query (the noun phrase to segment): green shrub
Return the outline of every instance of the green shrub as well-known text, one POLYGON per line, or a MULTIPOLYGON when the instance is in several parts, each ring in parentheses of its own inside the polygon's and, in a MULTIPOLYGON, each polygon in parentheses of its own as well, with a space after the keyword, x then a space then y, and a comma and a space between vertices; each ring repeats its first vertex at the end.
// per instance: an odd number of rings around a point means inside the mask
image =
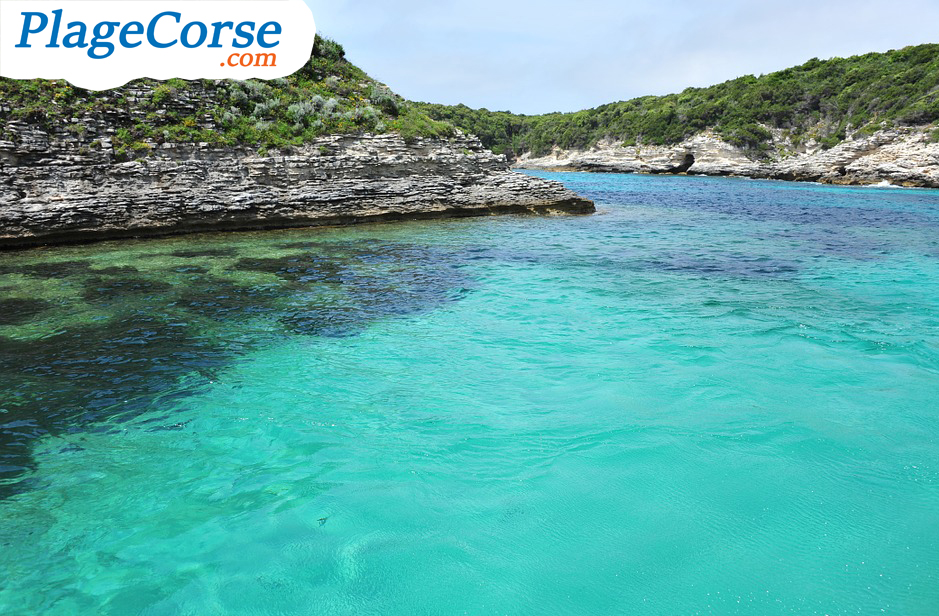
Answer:
POLYGON ((412 108, 409 107, 390 124, 393 130, 400 133, 406 143, 413 143, 418 137, 448 137, 454 134, 453 127, 447 123, 434 120, 412 108))
POLYGON ((368 99, 386 114, 392 117, 396 117, 400 114, 402 102, 386 86, 372 86, 369 93, 368 99))
POLYGON ((8 119, 17 119, 38 124, 50 132, 63 126, 88 140, 92 148, 101 136, 83 133, 85 114, 106 115, 115 129, 112 141, 115 152, 122 160, 149 151, 149 144, 193 142, 253 146, 264 152, 298 146, 312 141, 323 134, 399 131, 410 141, 422 136, 443 136, 452 134, 452 126, 431 118, 417 108, 409 108, 402 99, 347 61, 342 45, 317 36, 309 63, 294 75, 266 82, 261 80, 225 81, 172 79, 165 82, 143 79, 113 91, 89 92, 55 80, 16 80, 0 78, 0 101, 12 109, 5 113, 0 104, 0 132, 8 119), (151 94, 139 109, 128 109, 128 90, 150 89, 151 94), (178 99, 186 99, 187 107, 171 104, 178 99))
POLYGON ((848 125, 875 133, 882 125, 925 125, 939 120, 939 45, 927 44, 895 51, 827 60, 814 59, 802 65, 759 77, 750 75, 705 88, 689 88, 678 94, 650 96, 601 106, 587 111, 529 116, 456 106, 417 104, 434 119, 446 121, 477 135, 488 148, 498 148, 516 156, 529 152, 537 156, 549 153, 553 147, 587 148, 606 138, 619 141, 628 146, 636 144, 672 145, 710 128, 735 145, 749 149, 757 156, 768 149, 772 135, 767 128, 786 130, 796 143, 808 132, 815 132, 823 145, 830 148, 846 138, 848 125))
POLYGON ((172 87, 167 84, 160 84, 153 92, 151 99, 151 105, 155 107, 163 105, 166 102, 174 95, 175 91, 172 87))

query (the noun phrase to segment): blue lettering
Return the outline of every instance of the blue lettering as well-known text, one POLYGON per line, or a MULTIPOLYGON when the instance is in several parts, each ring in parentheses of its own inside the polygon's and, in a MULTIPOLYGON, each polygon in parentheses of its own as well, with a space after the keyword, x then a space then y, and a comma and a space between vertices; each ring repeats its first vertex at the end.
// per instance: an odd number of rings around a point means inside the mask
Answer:
MULTIPOLYGON (((123 25, 117 21, 103 21, 94 25, 91 29, 92 34, 88 56, 94 59, 104 59, 112 56, 118 47, 133 49, 146 43, 157 49, 167 49, 179 43, 187 49, 200 48, 209 40, 208 48, 223 48, 222 36, 228 34, 231 38, 231 46, 240 49, 248 48, 257 43, 261 48, 270 49, 280 45, 279 36, 284 32, 281 24, 275 21, 266 22, 258 29, 255 21, 247 21, 236 24, 231 21, 219 21, 211 24, 211 38, 209 26, 199 20, 186 23, 181 30, 164 24, 163 34, 176 33, 176 38, 167 41, 157 40, 157 31, 163 19, 168 18, 177 24, 182 24, 182 13, 173 11, 164 11, 153 17, 146 26, 142 22, 132 21, 123 25)), ((67 24, 66 32, 59 45, 64 9, 51 10, 54 21, 44 12, 22 12, 23 22, 18 48, 31 48, 30 35, 44 32, 52 24, 47 48, 88 48, 89 25, 82 21, 72 21, 67 24)))
POLYGON ((23 48, 29 48, 32 46, 27 42, 30 34, 41 32, 48 24, 48 18, 44 13, 28 12, 20 13, 25 17, 20 42, 14 47, 23 48), (39 26, 35 29, 31 29, 32 20, 34 16, 39 18, 40 20, 39 26))
POLYGON ((282 28, 280 24, 276 22, 268 22, 261 26, 257 35, 257 41, 260 46, 264 48, 272 48, 278 46, 281 41, 276 41, 272 43, 267 43, 264 38, 268 35, 278 35, 282 33, 282 28), (273 27, 272 29, 268 30, 269 27, 273 27))
POLYGON ((230 21, 226 22, 216 22, 212 24, 214 30, 213 33, 212 43, 207 46, 210 48, 221 48, 222 46, 219 41, 223 29, 234 29, 234 23, 230 21))
POLYGON ((93 31, 94 37, 91 42, 91 47, 88 52, 89 57, 96 59, 104 59, 110 56, 114 52, 115 46, 111 43, 107 41, 116 31, 120 24, 119 22, 109 22, 105 21, 97 24, 93 31), (106 51, 102 56, 97 50, 102 48, 106 51), (106 33, 101 31, 106 29, 106 33))
POLYGON ((255 27, 255 22, 243 22, 236 27, 235 31, 238 37, 246 40, 244 44, 240 43, 234 39, 232 44, 236 48, 246 48, 251 46, 254 41, 254 36, 253 32, 255 27), (249 26, 250 32, 245 31, 245 26, 249 26))
POLYGON ((71 32, 64 37, 63 42, 64 47, 69 48, 83 48, 89 46, 85 40, 87 29, 86 23, 81 22, 70 22, 68 26, 69 30, 78 25, 78 32, 71 32))
POLYGON ((141 45, 142 41, 132 42, 128 40, 128 35, 140 35, 144 33, 144 28, 141 22, 129 22, 122 29, 119 37, 121 45, 126 48, 135 48, 141 45), (133 25, 133 30, 130 29, 133 25))
POLYGON ((181 19, 181 14, 176 12, 163 12, 154 17, 149 24, 147 31, 147 40, 153 47, 160 48, 167 48, 177 44, 177 39, 173 39, 173 41, 169 43, 161 43, 156 40, 155 35, 155 30, 160 19, 167 16, 173 17, 176 23, 179 23, 181 19))
POLYGON ((58 41, 59 32, 63 11, 62 9, 58 9, 51 12, 55 15, 53 27, 50 39, 50 43, 45 47, 49 48, 59 48, 58 41))
POLYGON ((196 48, 202 45, 208 36, 208 30, 204 23, 198 22, 191 22, 183 28, 180 39, 183 46, 187 48, 196 48), (195 44, 189 43, 189 34, 193 27, 199 28, 199 39, 195 44))

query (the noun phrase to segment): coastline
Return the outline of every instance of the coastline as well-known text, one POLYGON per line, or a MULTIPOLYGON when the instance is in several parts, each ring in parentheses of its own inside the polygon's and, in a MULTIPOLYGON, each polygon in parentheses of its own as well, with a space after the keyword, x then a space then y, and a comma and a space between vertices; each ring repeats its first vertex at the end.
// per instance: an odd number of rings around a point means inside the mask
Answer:
POLYGON ((527 213, 541 215, 590 214, 595 205, 560 184, 511 171, 503 158, 485 149, 475 137, 421 138, 407 142, 397 134, 327 136, 285 155, 260 156, 251 148, 212 147, 207 144, 166 144, 136 162, 114 162, 106 140, 102 149, 80 151, 69 139, 57 139, 29 124, 16 124, 18 143, 0 141, 0 247, 4 249, 40 245, 201 232, 354 224, 368 222, 527 213))
POLYGON ((889 184, 897 187, 939 188, 939 146, 924 128, 907 128, 882 130, 868 136, 856 136, 828 150, 813 142, 797 149, 780 137, 762 158, 754 158, 751 153, 727 143, 712 133, 703 133, 673 146, 637 146, 608 141, 586 150, 563 150, 557 147, 549 156, 535 157, 525 154, 513 163, 513 168, 548 171, 571 171, 684 175, 722 176, 860 186, 889 184))

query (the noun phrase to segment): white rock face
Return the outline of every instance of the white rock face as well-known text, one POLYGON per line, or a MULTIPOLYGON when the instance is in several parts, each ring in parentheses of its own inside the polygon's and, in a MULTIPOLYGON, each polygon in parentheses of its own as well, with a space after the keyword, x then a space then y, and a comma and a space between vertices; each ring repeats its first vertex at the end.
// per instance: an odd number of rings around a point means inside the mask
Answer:
POLYGON ((875 184, 883 182, 904 186, 939 187, 939 143, 933 143, 925 128, 900 128, 880 131, 872 135, 848 140, 829 150, 823 150, 815 145, 797 153, 789 152, 781 141, 777 141, 765 160, 753 159, 743 150, 727 143, 712 133, 703 133, 674 146, 624 146, 620 143, 603 142, 588 150, 565 151, 557 149, 548 156, 536 158, 526 154, 514 163, 516 168, 646 173, 682 173, 708 175, 728 175, 758 178, 811 181, 838 184, 875 184))
POLYGON ((6 129, 16 135, 15 141, 0 141, 0 247, 53 242, 200 231, 339 224, 381 220, 471 216, 505 213, 574 214, 594 212, 594 203, 571 192, 561 184, 510 171, 503 157, 492 154, 474 137, 460 136, 449 139, 420 139, 408 144, 397 134, 324 137, 285 156, 260 156, 254 149, 215 147, 205 144, 162 144, 141 160, 118 163, 106 138, 97 149, 80 148, 65 135, 51 135, 27 123, 7 122, 6 129))
POLYGON ((216 130, 215 117, 198 111, 211 107, 227 87, 224 82, 195 82, 156 104, 154 84, 136 83, 101 94, 108 104, 51 122, 13 117, 11 105, 0 99, 0 248, 82 240, 205 231, 341 224, 381 220, 473 216, 505 213, 574 214, 594 212, 594 204, 557 183, 510 171, 506 158, 492 154, 475 137, 459 134, 451 138, 426 138, 407 142, 396 134, 329 135, 284 154, 264 154, 255 146, 230 147, 199 143, 174 143, 150 138, 138 149, 129 152, 113 144, 120 128, 145 123, 160 135, 168 113, 191 120, 198 129, 216 130))

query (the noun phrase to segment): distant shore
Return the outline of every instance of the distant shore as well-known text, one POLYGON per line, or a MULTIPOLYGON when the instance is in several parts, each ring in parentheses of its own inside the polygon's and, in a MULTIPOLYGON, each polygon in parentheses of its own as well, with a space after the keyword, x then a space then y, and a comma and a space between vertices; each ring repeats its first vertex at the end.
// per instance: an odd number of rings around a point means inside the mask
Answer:
POLYGON ((576 171, 735 176, 763 179, 816 182, 840 185, 872 185, 885 184, 906 187, 939 188, 939 143, 933 142, 931 133, 921 128, 901 128, 880 131, 870 135, 847 140, 828 150, 812 142, 800 151, 791 150, 780 140, 760 159, 722 140, 712 133, 703 133, 673 146, 636 146, 606 141, 586 150, 564 150, 557 148, 548 156, 536 157, 525 154, 513 163, 514 168, 553 171, 576 171))

